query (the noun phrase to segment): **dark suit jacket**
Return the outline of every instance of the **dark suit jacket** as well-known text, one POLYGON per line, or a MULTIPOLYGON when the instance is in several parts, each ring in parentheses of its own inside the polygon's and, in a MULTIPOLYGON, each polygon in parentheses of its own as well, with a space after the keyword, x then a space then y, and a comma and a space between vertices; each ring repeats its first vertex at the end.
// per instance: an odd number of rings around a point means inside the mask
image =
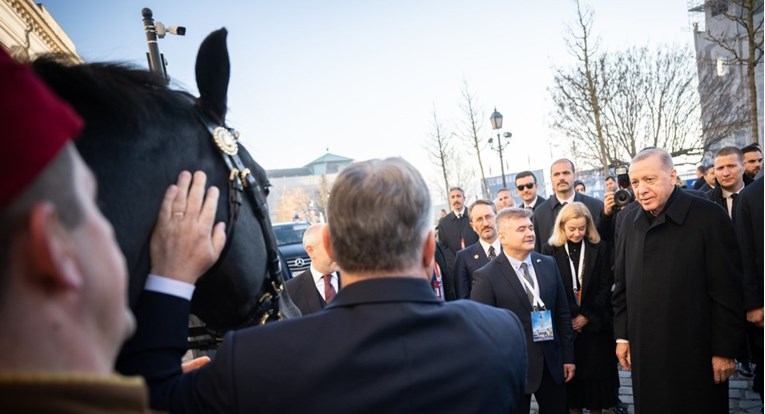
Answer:
POLYGON ((446 258, 445 249, 440 243, 436 243, 435 260, 441 271, 442 281, 442 285, 444 292, 444 300, 451 301, 457 299, 455 284, 456 284, 452 267, 452 263, 448 263, 446 258))
MULTIPOLYGON (((707 191, 706 194, 709 200, 715 203, 724 209, 725 212, 728 213, 727 200, 723 196, 722 192, 722 188, 716 180, 717 185, 716 187, 707 191)), ((744 174, 743 179, 745 188, 751 184, 754 180, 746 174, 744 174)), ((732 214, 735 216, 735 209, 732 214)), ((738 204, 737 200, 735 204, 738 204)))
MULTIPOLYGON (((317 312, 325 307, 326 303, 317 288, 309 268, 295 277, 285 282, 285 286, 293 302, 300 310, 303 315, 317 312)), ((340 279, 338 274, 338 287, 340 287, 340 279)))
MULTIPOLYGON (((454 264, 454 272, 455 276, 457 297, 461 299, 466 299, 470 297, 473 272, 486 264, 490 262, 479 241, 458 252, 454 264)), ((498 256, 501 251, 497 251, 498 256)))
POLYGON ((494 260, 474 273, 471 299, 486 304, 510 310, 519 317, 524 328, 528 352, 528 371, 526 387, 526 394, 534 393, 540 386, 543 368, 546 362, 551 376, 558 384, 563 383, 563 364, 574 364, 573 334, 567 298, 557 266, 553 258, 532 252, 531 258, 540 288, 540 296, 547 309, 552 311, 553 325, 555 340, 534 343, 531 328, 531 316, 532 308, 525 291, 506 255, 500 255, 494 260))
MULTIPOLYGON (((557 206, 559 204, 557 198, 553 195, 540 205, 534 210, 533 219, 534 230, 536 235, 535 248, 535 252, 542 252, 543 246, 547 245, 547 241, 551 235, 557 214, 561 207, 557 206)), ((575 192, 574 202, 583 202, 587 207, 591 214, 597 228, 603 212, 603 203, 601 200, 575 192)))
POLYGON ((453 266, 455 258, 457 252, 462 249, 462 242, 464 242, 464 246, 468 246, 478 241, 479 238, 470 225, 469 219, 467 216, 467 210, 465 207, 463 216, 458 219, 452 210, 447 216, 440 219, 438 227, 438 239, 444 248, 448 266, 453 266))
MULTIPOLYGON (((547 200, 543 197, 538 195, 536 203, 532 209, 532 212, 537 210, 536 209, 543 203, 547 200)), ((522 202, 520 206, 522 208, 524 208, 525 204, 522 202)))
MULTIPOLYGON (((745 310, 749 310, 763 307, 763 281, 764 277, 763 262, 764 238, 763 234, 765 225, 763 221, 763 178, 759 178, 751 185, 742 190, 734 213, 734 224, 742 256, 744 289, 744 300, 745 310)), ((762 342, 761 332, 758 339, 762 342)))
POLYGON ((138 330, 127 351, 128 364, 145 377, 150 386, 153 407, 174 412, 233 413, 237 412, 292 413, 328 412, 337 413, 417 413, 424 412, 507 413, 515 409, 523 395, 526 365, 525 344, 521 322, 510 312, 469 301, 444 302, 436 298, 428 281, 412 278, 379 278, 346 285, 323 311, 302 317, 228 333, 212 362, 192 373, 180 375, 180 359, 185 350, 188 301, 146 290, 139 299, 138 330))

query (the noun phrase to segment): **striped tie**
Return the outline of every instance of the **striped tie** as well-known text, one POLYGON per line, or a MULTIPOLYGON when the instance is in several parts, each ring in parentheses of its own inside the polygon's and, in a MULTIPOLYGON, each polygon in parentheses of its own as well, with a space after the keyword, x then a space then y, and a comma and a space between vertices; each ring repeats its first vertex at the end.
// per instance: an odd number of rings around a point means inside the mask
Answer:
POLYGON ((534 296, 531 290, 534 286, 534 282, 529 273, 527 263, 523 262, 520 266, 522 271, 522 275, 527 282, 530 288, 525 288, 528 299, 530 304, 534 305, 534 296))

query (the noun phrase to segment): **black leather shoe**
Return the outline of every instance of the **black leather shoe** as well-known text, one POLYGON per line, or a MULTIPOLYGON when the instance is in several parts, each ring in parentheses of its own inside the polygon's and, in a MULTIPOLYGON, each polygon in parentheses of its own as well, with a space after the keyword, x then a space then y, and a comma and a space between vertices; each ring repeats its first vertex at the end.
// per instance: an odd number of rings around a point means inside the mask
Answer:
POLYGON ((737 362, 736 366, 736 370, 738 371, 740 375, 746 378, 753 378, 754 376, 754 366, 755 365, 750 362, 737 362))

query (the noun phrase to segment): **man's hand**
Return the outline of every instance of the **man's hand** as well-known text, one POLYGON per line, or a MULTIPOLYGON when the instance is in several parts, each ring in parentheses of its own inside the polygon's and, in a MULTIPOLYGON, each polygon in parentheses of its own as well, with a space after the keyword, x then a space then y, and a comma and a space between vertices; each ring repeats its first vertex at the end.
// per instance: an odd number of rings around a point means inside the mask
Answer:
POLYGON ((564 380, 565 382, 569 382, 574 377, 575 371, 575 365, 573 364, 564 364, 563 366, 564 376, 564 380))
POLYGON ((625 371, 631 371, 631 358, 630 347, 629 343, 616 343, 616 355, 620 364, 625 371))
POLYGON ((718 384, 722 382, 727 381, 730 376, 734 373, 736 364, 734 359, 725 357, 713 356, 712 359, 712 363, 714 378, 715 383, 718 384))
POLYGON ((202 356, 181 364, 182 373, 186 374, 193 371, 198 369, 211 362, 211 359, 207 356, 202 356))
POLYGON ((218 260, 226 240, 225 223, 219 223, 213 228, 217 207, 219 192, 216 187, 210 187, 205 195, 206 175, 199 170, 193 176, 187 171, 182 171, 178 178, 177 184, 169 187, 164 196, 150 244, 150 250, 152 266, 150 273, 192 284, 218 260))
POLYGON ((606 216, 610 216, 613 214, 615 206, 614 196, 614 192, 606 192, 603 200, 604 206, 604 215, 606 216))
POLYGON ((759 327, 763 329, 763 323, 764 313, 762 307, 747 311, 746 315, 747 321, 754 324, 759 327))
POLYGON ((589 322, 589 319, 583 315, 580 314, 573 319, 572 320, 572 326, 573 330, 577 332, 581 332, 582 328, 589 322))

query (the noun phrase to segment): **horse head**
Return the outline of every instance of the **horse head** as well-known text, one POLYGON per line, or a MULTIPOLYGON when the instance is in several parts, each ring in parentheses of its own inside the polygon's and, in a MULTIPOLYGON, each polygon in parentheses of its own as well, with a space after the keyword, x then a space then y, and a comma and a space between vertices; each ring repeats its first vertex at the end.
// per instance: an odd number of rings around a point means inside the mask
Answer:
POLYGON ((220 260, 198 281, 192 302, 192 311, 216 333, 261 321, 264 311, 275 317, 273 306, 280 306, 281 313, 287 317, 300 314, 288 297, 279 295, 282 283, 267 211, 263 206, 269 185, 265 171, 236 140, 236 134, 225 126, 227 93, 230 71, 225 29, 221 29, 208 36, 202 44, 197 57, 196 72, 200 98, 168 88, 163 80, 147 71, 112 63, 68 65, 53 57, 44 57, 33 62, 34 71, 83 117, 86 126, 75 145, 100 182, 98 200, 104 214, 114 227, 116 237, 126 257, 130 275, 129 293, 131 306, 135 306, 150 270, 149 241, 163 193, 182 170, 202 170, 208 175, 208 184, 217 186, 221 192, 216 221, 226 221, 229 238, 220 260), (220 138, 210 134, 213 128, 237 148, 236 177, 232 177, 232 167, 221 153, 220 138))

